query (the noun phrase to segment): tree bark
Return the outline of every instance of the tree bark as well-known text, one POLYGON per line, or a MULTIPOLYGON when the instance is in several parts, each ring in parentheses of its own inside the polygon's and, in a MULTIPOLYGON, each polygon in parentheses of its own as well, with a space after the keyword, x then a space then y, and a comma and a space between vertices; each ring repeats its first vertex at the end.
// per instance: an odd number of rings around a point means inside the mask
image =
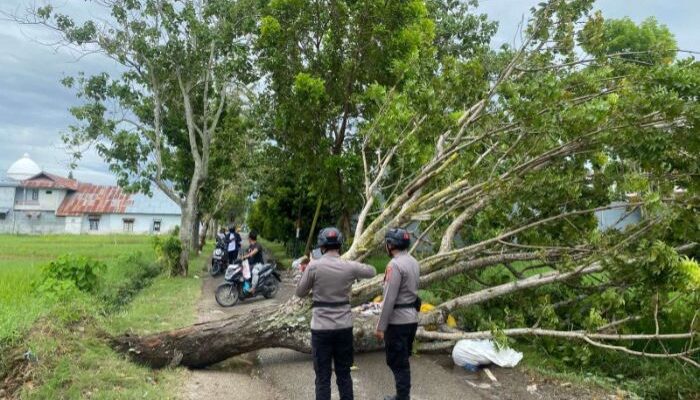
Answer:
MULTIPOLYGON (((248 314, 198 324, 172 331, 140 337, 128 335, 112 338, 112 345, 118 351, 128 354, 133 361, 154 368, 181 366, 192 368, 202 368, 222 361, 234 356, 265 348, 285 348, 307 353, 311 352, 310 335, 310 302, 295 298, 282 305, 258 309, 248 314)), ((354 334, 355 350, 359 352, 374 351, 382 348, 382 344, 374 338, 373 333, 377 321, 376 317, 367 317, 355 316, 354 334)))

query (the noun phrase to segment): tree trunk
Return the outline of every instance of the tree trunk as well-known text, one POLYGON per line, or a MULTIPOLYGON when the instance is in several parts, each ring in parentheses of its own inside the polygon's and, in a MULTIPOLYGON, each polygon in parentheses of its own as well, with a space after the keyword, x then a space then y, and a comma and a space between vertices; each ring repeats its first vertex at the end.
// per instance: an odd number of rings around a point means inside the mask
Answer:
POLYGON ((180 270, 178 275, 187 276, 190 251, 192 247, 192 234, 195 221, 196 212, 194 203, 195 199, 188 197, 185 205, 182 209, 180 232, 179 237, 181 242, 182 248, 179 261, 180 270))
MULTIPOLYGON (((192 368, 202 368, 241 354, 265 348, 285 348, 307 353, 311 352, 310 335, 310 311, 309 302, 295 298, 282 305, 258 309, 250 313, 220 320, 207 322, 176 330, 142 337, 127 335, 113 338, 112 343, 116 350, 129 354, 133 361, 155 368, 181 365, 192 368)), ((373 333, 377 322, 376 317, 367 318, 355 315, 355 350, 359 352, 374 351, 384 346, 374 338, 373 333)))
POLYGON ((323 196, 319 195, 316 208, 312 222, 304 251, 304 254, 309 254, 310 252, 316 228, 316 226, 323 200, 323 196))
POLYGON ((202 220, 202 230, 200 233, 198 240, 198 250, 200 253, 206 244, 207 236, 210 231, 212 227, 212 219, 210 215, 206 215, 202 220))

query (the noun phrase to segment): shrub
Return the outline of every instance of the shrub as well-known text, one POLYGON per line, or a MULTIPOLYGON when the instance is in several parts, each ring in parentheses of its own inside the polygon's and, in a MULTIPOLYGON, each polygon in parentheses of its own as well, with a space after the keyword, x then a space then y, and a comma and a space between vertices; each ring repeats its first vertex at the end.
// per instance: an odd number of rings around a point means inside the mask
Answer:
POLYGON ((73 294, 76 290, 88 293, 95 293, 99 285, 99 278, 98 273, 103 273, 106 269, 105 264, 96 260, 84 256, 66 255, 62 255, 42 267, 41 274, 41 280, 39 286, 39 291, 45 293, 53 293, 61 297, 73 294))
POLYGON ((154 236, 153 245, 157 258, 159 264, 172 275, 177 275, 180 269, 179 262, 180 253, 182 252, 182 245, 180 241, 176 236, 170 235, 162 237, 154 236))

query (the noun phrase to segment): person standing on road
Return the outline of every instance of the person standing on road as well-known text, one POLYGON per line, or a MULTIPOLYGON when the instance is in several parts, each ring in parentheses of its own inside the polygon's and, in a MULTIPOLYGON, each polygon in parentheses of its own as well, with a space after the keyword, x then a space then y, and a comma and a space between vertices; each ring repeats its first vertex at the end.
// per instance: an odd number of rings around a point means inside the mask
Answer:
POLYGON ((386 362, 395 377, 396 396, 386 396, 384 400, 410 400, 411 379, 409 357, 411 356, 415 335, 417 330, 418 314, 420 307, 420 299, 418 295, 418 290, 420 266, 416 259, 407 252, 410 242, 410 235, 407 230, 400 228, 389 229, 385 236, 385 247, 387 252, 392 258, 385 271, 382 309, 375 335, 379 341, 385 341, 386 362))
POLYGON ((251 231, 248 236, 249 240, 249 246, 246 255, 241 258, 247 259, 252 272, 251 293, 254 296, 259 278, 259 274, 264 265, 262 246, 257 241, 257 231, 251 231))
POLYGON ((322 255, 319 259, 312 260, 304 271, 296 290, 297 297, 306 297, 313 289, 313 311, 311 323, 311 338, 313 362, 315 374, 315 388, 316 400, 329 400, 331 396, 331 383, 332 369, 334 365, 340 400, 353 400, 353 388, 350 369, 353 364, 353 321, 349 299, 352 284, 359 279, 370 278, 376 275, 376 270, 372 266, 352 261, 348 261, 340 259, 340 251, 343 241, 340 231, 332 226, 321 230, 318 236, 318 242, 322 255))

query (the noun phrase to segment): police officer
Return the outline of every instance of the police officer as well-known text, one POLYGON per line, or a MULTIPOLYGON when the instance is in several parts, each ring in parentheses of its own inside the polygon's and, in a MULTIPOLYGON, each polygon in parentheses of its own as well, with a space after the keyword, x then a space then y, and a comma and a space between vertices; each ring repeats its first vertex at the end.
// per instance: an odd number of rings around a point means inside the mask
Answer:
POLYGON ((350 369, 353 363, 353 323, 349 298, 352 284, 358 279, 370 278, 376 275, 376 269, 369 265, 340 259, 340 251, 343 241, 340 231, 332 226, 321 230, 318 236, 318 242, 322 255, 319 259, 311 261, 302 276, 296 290, 296 296, 301 297, 307 296, 313 289, 313 311, 311 323, 311 338, 313 362, 316 376, 315 382, 316 400, 329 400, 331 396, 330 384, 333 363, 335 366, 336 379, 341 400, 353 400, 353 390, 350 369))
POLYGON ((383 305, 375 335, 379 341, 385 341, 386 362, 395 377, 396 396, 386 396, 384 400, 410 400, 411 377, 409 361, 417 328, 418 314, 420 307, 420 300, 418 296, 419 273, 420 267, 416 259, 408 254, 407 250, 410 244, 410 233, 404 229, 396 228, 389 230, 385 236, 385 247, 387 252, 392 258, 386 269, 384 279, 383 305))

